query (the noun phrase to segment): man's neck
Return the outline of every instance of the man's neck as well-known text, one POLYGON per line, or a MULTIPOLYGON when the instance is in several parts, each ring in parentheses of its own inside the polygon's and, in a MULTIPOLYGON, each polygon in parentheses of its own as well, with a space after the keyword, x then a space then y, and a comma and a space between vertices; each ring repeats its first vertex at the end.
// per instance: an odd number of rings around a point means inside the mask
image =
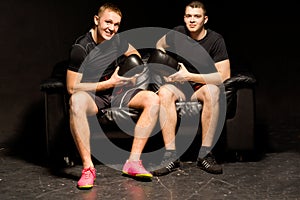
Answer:
POLYGON ((204 28, 202 29, 197 32, 191 32, 190 35, 192 39, 193 37, 193 39, 198 41, 202 39, 206 36, 207 32, 208 31, 204 28))
POLYGON ((97 33, 98 33, 97 29, 96 28, 92 28, 90 31, 93 39, 96 44, 99 44, 103 42, 105 40, 103 39, 101 40, 100 41, 101 37, 99 37, 97 33))

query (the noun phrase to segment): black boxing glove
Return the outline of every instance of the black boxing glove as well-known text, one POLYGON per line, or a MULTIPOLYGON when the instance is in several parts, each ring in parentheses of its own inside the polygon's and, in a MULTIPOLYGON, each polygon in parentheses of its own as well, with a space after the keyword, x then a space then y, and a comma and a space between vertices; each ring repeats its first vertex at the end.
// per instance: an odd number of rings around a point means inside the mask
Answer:
POLYGON ((144 64, 142 60, 139 56, 135 54, 132 54, 126 57, 127 56, 125 56, 121 58, 118 64, 120 68, 118 74, 118 75, 126 77, 131 77, 137 74, 140 74, 144 69, 144 64))
POLYGON ((178 64, 178 62, 175 58, 164 52, 158 49, 155 49, 151 54, 147 62, 150 72, 163 76, 168 76, 178 71, 180 67, 178 64))

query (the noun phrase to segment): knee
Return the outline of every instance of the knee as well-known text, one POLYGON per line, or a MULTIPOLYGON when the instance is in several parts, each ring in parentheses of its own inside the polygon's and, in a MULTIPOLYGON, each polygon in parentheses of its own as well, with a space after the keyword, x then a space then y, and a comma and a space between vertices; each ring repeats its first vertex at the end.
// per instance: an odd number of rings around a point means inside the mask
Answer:
POLYGON ((153 92, 147 91, 143 94, 143 103, 144 107, 149 107, 156 106, 160 104, 160 101, 158 95, 153 92))
POLYGON ((174 102, 176 101, 176 97, 174 93, 172 91, 165 87, 161 87, 158 94, 159 96, 160 101, 163 102, 174 102))
POLYGON ((158 95, 153 92, 149 92, 151 91, 145 93, 147 94, 144 95, 143 102, 143 109, 146 110, 150 111, 153 115, 153 116, 157 116, 159 112, 159 107, 160 101, 158 95))
POLYGON ((81 92, 75 92, 77 93, 73 93, 70 97, 69 102, 69 108, 70 114, 76 115, 77 114, 84 111, 85 105, 85 95, 81 92))
POLYGON ((204 101, 209 102, 213 105, 217 104, 219 102, 220 88, 215 85, 205 85, 207 86, 204 93, 204 101))

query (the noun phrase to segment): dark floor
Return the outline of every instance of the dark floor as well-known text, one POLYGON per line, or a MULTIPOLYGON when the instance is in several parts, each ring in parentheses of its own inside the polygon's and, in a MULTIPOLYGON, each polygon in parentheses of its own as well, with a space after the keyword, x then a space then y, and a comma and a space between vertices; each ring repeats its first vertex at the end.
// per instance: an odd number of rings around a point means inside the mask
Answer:
POLYGON ((76 184, 81 172, 81 165, 76 165, 73 167, 64 169, 61 173, 54 173, 45 165, 40 161, 35 161, 35 154, 29 155, 23 153, 21 157, 19 152, 15 151, 6 145, 0 146, 0 199, 80 199, 133 199, 137 200, 150 199, 160 200, 165 199, 240 199, 300 199, 300 130, 287 130, 284 132, 269 132, 268 137, 267 150, 262 158, 256 161, 230 162, 223 162, 223 167, 224 173, 220 175, 211 175, 195 167, 195 163, 183 162, 183 169, 163 177, 154 177, 151 182, 143 182, 122 176, 120 171, 108 167, 101 164, 96 164, 97 174, 97 178, 94 188, 90 190, 83 191, 76 188, 76 184))

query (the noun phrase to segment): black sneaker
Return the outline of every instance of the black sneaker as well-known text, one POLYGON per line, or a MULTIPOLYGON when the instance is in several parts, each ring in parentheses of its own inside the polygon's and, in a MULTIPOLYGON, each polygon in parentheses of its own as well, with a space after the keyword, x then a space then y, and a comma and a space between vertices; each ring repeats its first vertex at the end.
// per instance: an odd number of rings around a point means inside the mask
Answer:
POLYGON ((217 163, 212 153, 209 153, 202 159, 198 157, 197 162, 197 166, 201 169, 209 173, 216 174, 222 174, 222 166, 217 163))
POLYGON ((179 159, 174 160, 176 161, 170 161, 169 159, 167 160, 163 160, 160 166, 164 166, 162 168, 155 170, 151 172, 153 175, 154 176, 161 176, 166 175, 176 170, 180 167, 180 163, 179 159))

